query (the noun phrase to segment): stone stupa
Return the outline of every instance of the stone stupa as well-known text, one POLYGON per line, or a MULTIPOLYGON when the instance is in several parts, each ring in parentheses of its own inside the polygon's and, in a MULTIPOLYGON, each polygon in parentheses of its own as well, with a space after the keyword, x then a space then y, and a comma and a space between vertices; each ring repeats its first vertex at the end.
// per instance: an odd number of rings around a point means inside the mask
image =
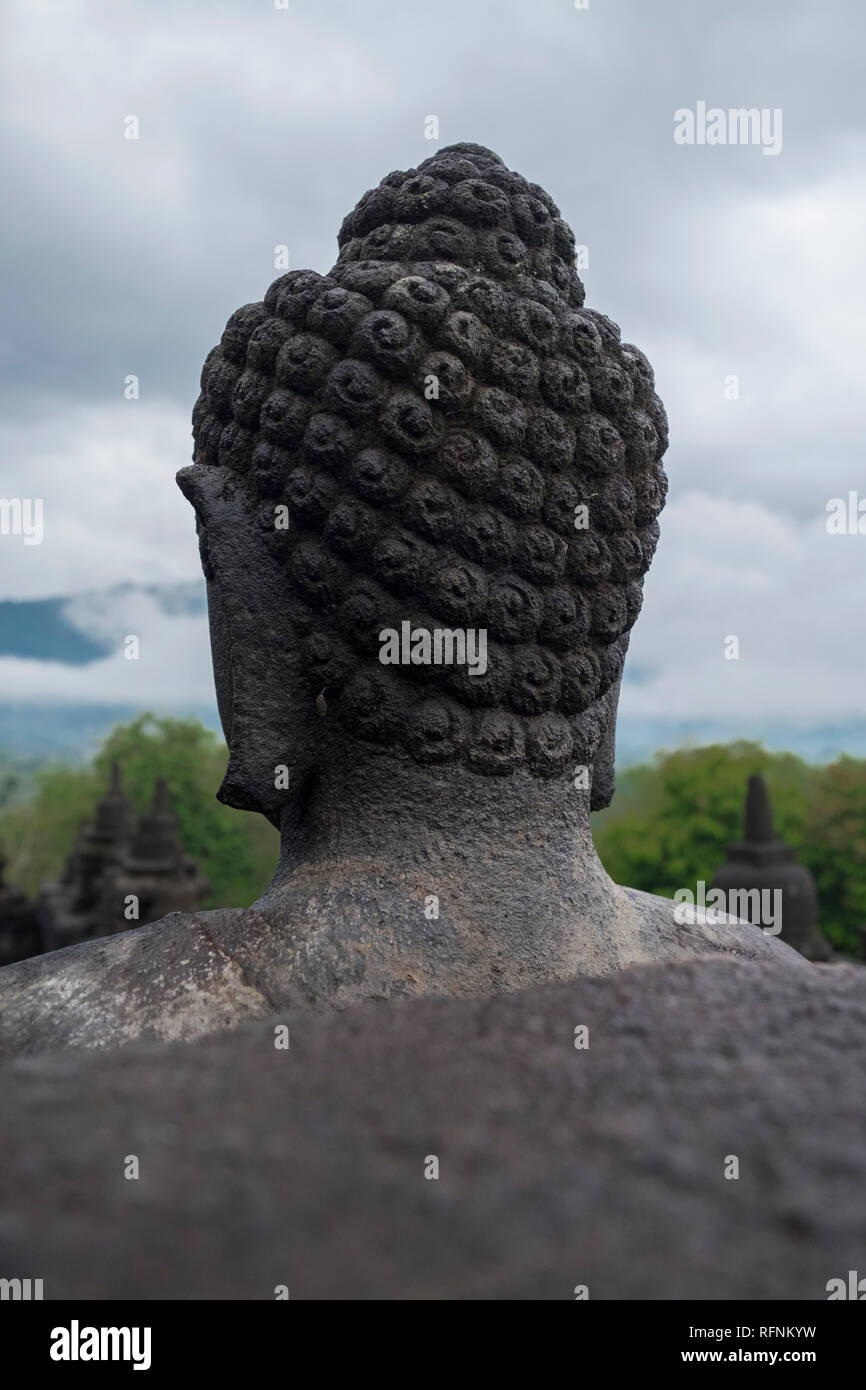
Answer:
POLYGON ((819 930, 819 908, 816 884, 810 870, 797 862, 795 852, 789 845, 777 838, 769 795, 763 775, 754 775, 749 778, 745 802, 744 839, 728 846, 726 863, 719 868, 711 886, 725 892, 730 912, 737 908, 740 916, 756 924, 760 923, 760 894, 779 894, 781 906, 781 939, 811 961, 825 961, 832 958, 832 949, 819 930))
POLYGON ((165 779, 158 779, 151 805, 139 819, 123 789, 118 763, 112 765, 109 787, 97 805, 92 826, 83 822, 61 878, 43 885, 36 905, 46 950, 55 950, 91 939, 110 936, 150 922, 172 911, 195 911, 203 901, 210 887, 194 860, 186 854, 165 779))
POLYGON ((42 884, 37 905, 47 950, 56 950, 101 934, 97 921, 97 911, 105 872, 114 865, 134 826, 135 812, 122 787, 119 765, 115 761, 111 768, 109 786, 97 805, 92 825, 83 822, 60 879, 42 884))
POLYGON ((106 870, 103 876, 97 910, 101 936, 126 930, 136 923, 145 925, 170 912, 194 912, 203 902, 211 887, 195 860, 184 851, 178 818, 172 807, 166 779, 158 778, 150 806, 141 817, 127 845, 121 848, 116 864, 106 870))

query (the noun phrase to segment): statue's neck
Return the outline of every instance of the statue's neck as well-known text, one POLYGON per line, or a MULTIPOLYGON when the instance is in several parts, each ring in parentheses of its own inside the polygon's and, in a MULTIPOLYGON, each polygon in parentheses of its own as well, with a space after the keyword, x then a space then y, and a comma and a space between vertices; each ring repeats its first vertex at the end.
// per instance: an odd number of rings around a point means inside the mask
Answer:
POLYGON ((619 958, 621 895, 596 857, 589 828, 588 791, 576 789, 571 778, 538 781, 523 769, 504 777, 481 776, 455 766, 425 767, 367 753, 340 758, 314 776, 296 804, 297 822, 284 816, 282 858, 273 883, 258 904, 267 931, 276 931, 304 982, 301 999, 316 997, 323 990, 343 1002, 359 997, 378 998, 396 992, 486 994, 614 968, 619 958))
POLYGON ((542 883, 606 876, 594 852, 589 825, 589 792, 575 788, 570 777, 539 781, 524 770, 503 777, 483 776, 451 765, 433 767, 402 761, 393 755, 365 753, 330 765, 311 778, 302 801, 283 824, 281 862, 271 890, 283 885, 299 864, 351 862, 400 868, 422 863, 441 876, 453 873, 482 893, 495 877, 512 882, 516 874, 531 875, 541 892, 542 883))

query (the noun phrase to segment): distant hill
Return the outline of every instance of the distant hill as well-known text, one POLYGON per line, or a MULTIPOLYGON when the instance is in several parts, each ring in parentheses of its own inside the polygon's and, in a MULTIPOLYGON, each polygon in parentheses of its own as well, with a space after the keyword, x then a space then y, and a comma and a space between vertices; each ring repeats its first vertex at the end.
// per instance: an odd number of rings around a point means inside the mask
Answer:
POLYGON ((623 767, 650 760, 655 751, 671 751, 684 745, 703 746, 713 743, 727 743, 742 739, 761 743, 770 750, 793 752, 809 763, 825 764, 844 754, 859 758, 866 757, 866 720, 833 725, 817 724, 809 728, 756 719, 725 722, 698 718, 692 720, 632 717, 621 714, 617 724, 616 747, 616 766, 623 767))
MULTIPOLYGON (((0 657, 56 663, 79 669, 109 656, 113 647, 101 634, 89 632, 81 617, 92 599, 104 606, 122 605, 125 598, 150 597, 169 623, 173 618, 206 614, 205 588, 202 580, 179 584, 143 586, 127 584, 85 594, 37 599, 0 601, 0 657)), ((4 764, 3 753, 28 765, 46 760, 76 760, 90 755, 104 736, 119 722, 127 722, 142 711, 137 705, 65 698, 61 687, 52 700, 4 700, 0 689, 0 772, 4 764)), ((195 715, 210 727, 220 729, 215 706, 209 702, 171 708, 175 715, 195 715)))
POLYGON ((30 601, 0 601, 0 655, 35 659, 60 661, 72 665, 85 665, 108 654, 108 648, 71 626, 65 616, 66 600, 58 598, 30 601))
MULTIPOLYGON (((69 619, 69 608, 77 600, 61 596, 34 600, 0 600, 0 657, 7 656, 57 662, 74 666, 83 666, 109 655, 110 644, 84 632, 69 619)), ((205 612, 205 588, 201 581, 184 584, 156 586, 119 585, 101 592, 99 597, 107 600, 121 599, 126 595, 145 594, 153 598, 167 617, 205 612)), ((82 594, 77 599, 86 599, 92 595, 82 594)))

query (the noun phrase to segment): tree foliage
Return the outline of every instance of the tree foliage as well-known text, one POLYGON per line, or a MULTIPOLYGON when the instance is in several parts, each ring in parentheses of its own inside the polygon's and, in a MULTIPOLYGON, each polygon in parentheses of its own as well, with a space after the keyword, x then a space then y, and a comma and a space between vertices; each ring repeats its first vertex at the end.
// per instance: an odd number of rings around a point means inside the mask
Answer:
POLYGON ((611 807, 593 818, 594 841, 601 860, 615 882, 671 898, 677 888, 692 886, 702 878, 708 885, 725 857, 727 844, 742 838, 745 791, 749 775, 762 772, 767 780, 778 836, 789 842, 817 880, 821 909, 820 928, 837 948, 853 955, 860 954, 860 927, 866 924, 866 760, 842 758, 824 767, 814 767, 791 753, 771 753, 760 745, 743 741, 658 754, 652 763, 635 766, 618 775, 616 795, 611 807))

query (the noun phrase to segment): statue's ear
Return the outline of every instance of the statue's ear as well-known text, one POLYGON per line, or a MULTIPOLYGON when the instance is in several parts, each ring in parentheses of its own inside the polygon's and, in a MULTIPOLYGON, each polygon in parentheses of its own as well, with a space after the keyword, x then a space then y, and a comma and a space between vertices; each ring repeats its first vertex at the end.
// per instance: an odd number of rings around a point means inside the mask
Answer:
POLYGON ((605 711, 605 731, 593 763, 590 807, 592 811, 602 810, 608 807, 612 801, 615 789, 615 745, 616 725, 621 679, 620 677, 602 699, 600 703, 605 711))
POLYGON ((212 653, 218 708, 229 751, 228 767, 217 796, 227 806, 263 813, 275 826, 300 809, 315 757, 320 724, 290 615, 291 595, 285 563, 264 544, 261 504, 224 468, 192 464, 177 475, 178 485, 196 509, 207 589, 212 653))

